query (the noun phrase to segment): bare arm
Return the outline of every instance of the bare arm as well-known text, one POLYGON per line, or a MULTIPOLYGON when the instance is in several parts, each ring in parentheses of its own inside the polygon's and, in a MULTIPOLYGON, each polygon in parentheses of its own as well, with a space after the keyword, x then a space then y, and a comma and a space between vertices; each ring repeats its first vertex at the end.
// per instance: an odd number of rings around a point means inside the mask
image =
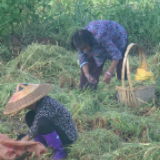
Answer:
POLYGON ((103 80, 106 84, 109 83, 110 83, 111 78, 113 74, 115 68, 116 68, 119 61, 120 60, 113 60, 110 67, 109 68, 106 72, 104 76, 103 80))
POLYGON ((88 64, 84 64, 86 65, 82 66, 82 69, 85 75, 89 82, 95 84, 93 83, 97 83, 97 80, 89 74, 89 71, 88 64))
POLYGON ((82 66, 82 69, 86 77, 88 80, 87 76, 88 78, 89 74, 88 64, 84 64, 86 65, 82 66))
POLYGON ((116 68, 119 61, 120 60, 113 60, 111 64, 111 65, 107 71, 108 72, 112 74, 113 74, 115 68, 116 68))

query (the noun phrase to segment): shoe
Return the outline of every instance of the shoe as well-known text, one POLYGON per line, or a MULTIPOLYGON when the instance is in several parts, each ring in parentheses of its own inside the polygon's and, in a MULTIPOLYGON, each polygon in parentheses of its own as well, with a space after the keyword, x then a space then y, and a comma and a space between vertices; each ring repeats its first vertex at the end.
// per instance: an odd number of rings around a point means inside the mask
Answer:
POLYGON ((59 136, 56 131, 55 131, 51 133, 46 135, 41 135, 45 140, 48 145, 49 146, 54 149, 54 156, 52 160, 61 160, 67 156, 65 155, 67 155, 65 150, 62 145, 62 143, 59 137, 59 136))
POLYGON ((35 142, 39 142, 43 144, 43 145, 47 147, 48 146, 43 137, 38 133, 36 137, 34 139, 35 142))

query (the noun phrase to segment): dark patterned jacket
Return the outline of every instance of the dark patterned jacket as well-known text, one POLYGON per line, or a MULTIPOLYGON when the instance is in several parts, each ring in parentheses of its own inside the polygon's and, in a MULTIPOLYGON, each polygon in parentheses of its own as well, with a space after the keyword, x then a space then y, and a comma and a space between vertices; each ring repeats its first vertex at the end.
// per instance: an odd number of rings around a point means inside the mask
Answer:
POLYGON ((64 106, 54 99, 48 96, 45 96, 37 102, 36 113, 34 121, 28 133, 29 137, 32 138, 33 138, 37 135, 38 131, 38 121, 42 116, 46 117, 53 122, 53 124, 59 127, 64 133, 72 142, 76 140, 77 140, 78 137, 76 128, 72 118, 69 112, 64 106))
POLYGON ((91 49, 91 50, 87 52, 78 50, 79 54, 79 58, 80 66, 81 67, 87 63, 88 63, 87 56, 88 58, 88 54, 91 54, 93 57, 97 65, 97 66, 101 66, 104 62, 105 64, 106 59, 114 60, 118 60, 122 59, 122 55, 125 50, 128 40, 128 38, 126 30, 119 24, 113 21, 105 20, 97 20, 89 23, 84 29, 90 31, 92 34, 94 38, 94 45, 91 49))

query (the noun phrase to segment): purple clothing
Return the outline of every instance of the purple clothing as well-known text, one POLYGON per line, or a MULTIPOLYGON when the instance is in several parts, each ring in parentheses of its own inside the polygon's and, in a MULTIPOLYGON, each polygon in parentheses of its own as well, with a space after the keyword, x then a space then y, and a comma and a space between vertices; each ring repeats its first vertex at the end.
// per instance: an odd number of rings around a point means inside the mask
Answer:
POLYGON ((65 150, 62 145, 62 143, 59 137, 59 136, 56 131, 55 131, 51 133, 46 135, 42 135, 42 136, 50 147, 54 149, 54 156, 52 160, 59 160, 64 158, 68 155, 67 154, 65 150))
POLYGON ((126 47, 128 39, 127 33, 125 29, 119 24, 113 21, 103 20, 97 20, 89 23, 84 29, 85 29, 91 32, 94 38, 94 45, 91 49, 91 50, 87 52, 78 50, 79 54, 79 59, 80 67, 81 67, 87 63, 88 63, 88 53, 90 53, 93 57, 98 67, 105 63, 106 59, 114 60, 118 60, 122 59, 122 55, 126 47))

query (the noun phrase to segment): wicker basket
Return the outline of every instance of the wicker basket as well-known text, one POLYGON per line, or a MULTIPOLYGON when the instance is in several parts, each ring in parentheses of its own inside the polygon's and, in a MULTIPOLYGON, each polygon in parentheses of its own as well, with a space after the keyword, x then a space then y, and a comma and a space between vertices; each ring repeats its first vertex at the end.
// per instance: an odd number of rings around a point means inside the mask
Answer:
POLYGON ((121 103, 125 103, 127 106, 132 107, 138 107, 143 105, 150 101, 154 98, 155 94, 155 85, 149 85, 137 87, 133 87, 130 74, 129 63, 129 55, 128 55, 130 50, 133 46, 137 46, 138 47, 139 57, 139 67, 141 67, 142 63, 142 58, 145 63, 146 71, 148 71, 148 67, 146 57, 141 47, 137 44, 131 43, 127 48, 123 62, 122 71, 122 86, 116 86, 117 94, 118 101, 121 103), (124 74, 125 72, 125 67, 127 71, 128 83, 129 81, 129 87, 126 87, 125 84, 124 74))

